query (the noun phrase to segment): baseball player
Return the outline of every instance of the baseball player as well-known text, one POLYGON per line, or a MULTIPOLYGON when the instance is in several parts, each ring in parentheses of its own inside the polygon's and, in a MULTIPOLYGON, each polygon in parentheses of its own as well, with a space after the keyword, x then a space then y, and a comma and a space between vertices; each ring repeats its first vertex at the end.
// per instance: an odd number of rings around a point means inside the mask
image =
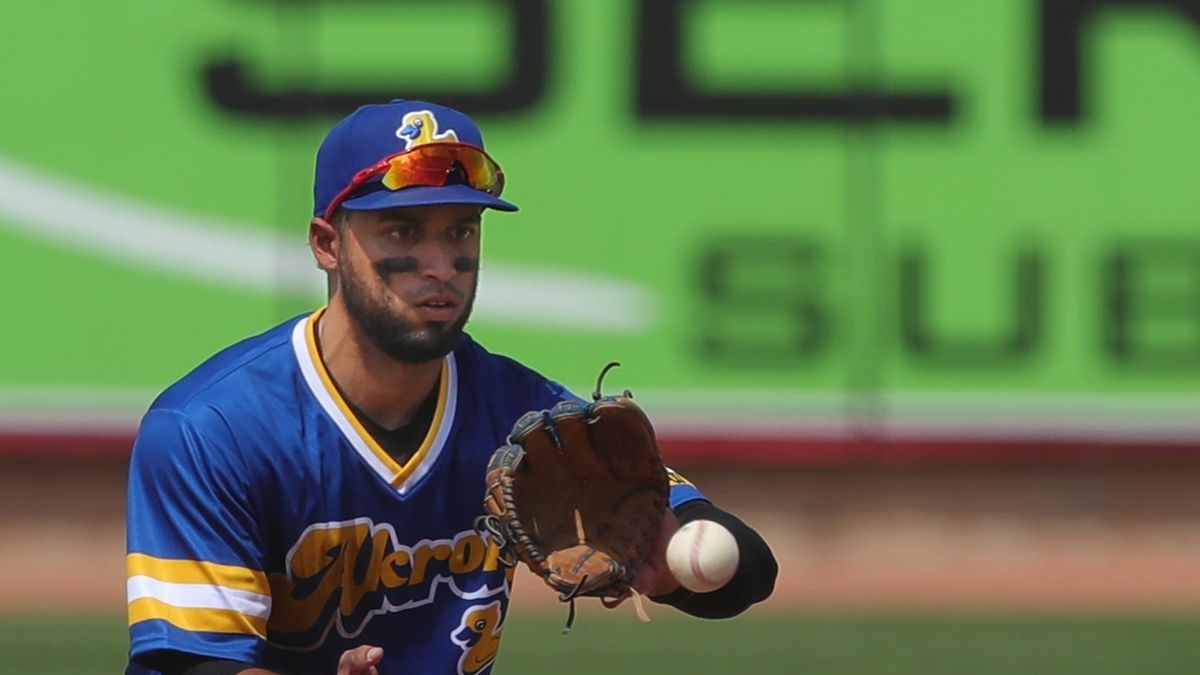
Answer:
MULTIPOLYGON (((465 334, 478 279, 482 211, 517 209, 500 198, 505 178, 473 122, 460 112, 431 103, 400 100, 361 108, 332 128, 317 153, 310 244, 318 265, 328 274, 329 304, 219 352, 160 395, 142 420, 132 456, 128 495, 127 586, 131 644, 128 675, 487 673, 495 660, 509 602, 512 569, 500 563, 497 543, 476 531, 488 459, 520 415, 574 397, 565 388, 508 358, 490 353, 465 334)), ((763 539, 736 518, 716 508, 691 483, 671 473, 670 507, 654 552, 639 570, 633 586, 652 599, 704 618, 733 616, 772 593, 777 565, 763 539), (672 578, 663 560, 664 542, 683 520, 715 519, 736 534, 741 563, 729 584, 711 593, 689 593, 672 578)))

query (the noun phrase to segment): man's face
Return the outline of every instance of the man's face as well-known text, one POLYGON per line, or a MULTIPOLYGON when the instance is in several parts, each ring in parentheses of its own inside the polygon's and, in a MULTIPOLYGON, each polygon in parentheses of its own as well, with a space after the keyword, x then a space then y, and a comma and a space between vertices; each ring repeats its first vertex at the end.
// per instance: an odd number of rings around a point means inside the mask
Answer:
POLYGON ((438 205, 371 211, 346 211, 348 217, 338 226, 341 245, 338 254, 338 285, 350 317, 378 348, 400 362, 425 362, 441 358, 451 352, 469 317, 476 290, 480 250, 481 208, 469 205, 438 205))

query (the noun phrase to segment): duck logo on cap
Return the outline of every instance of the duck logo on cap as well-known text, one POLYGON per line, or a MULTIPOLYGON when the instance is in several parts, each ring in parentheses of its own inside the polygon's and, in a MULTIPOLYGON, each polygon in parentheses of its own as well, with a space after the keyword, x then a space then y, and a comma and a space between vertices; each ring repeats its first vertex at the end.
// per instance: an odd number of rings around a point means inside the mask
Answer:
POLYGON ((406 142, 405 150, 409 150, 420 145, 437 142, 457 142, 458 138, 454 130, 448 129, 441 133, 438 128, 438 122, 434 114, 427 110, 408 112, 403 118, 401 125, 395 132, 396 136, 406 142))

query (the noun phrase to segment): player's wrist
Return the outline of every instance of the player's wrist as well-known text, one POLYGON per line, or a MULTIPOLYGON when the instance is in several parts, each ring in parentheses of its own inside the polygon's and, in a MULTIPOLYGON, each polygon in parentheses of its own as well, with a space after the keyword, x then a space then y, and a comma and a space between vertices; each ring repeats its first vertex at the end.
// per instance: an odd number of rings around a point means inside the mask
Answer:
POLYGON ((645 566, 640 569, 634 580, 634 587, 637 592, 645 596, 652 597, 669 595, 681 588, 681 584, 670 572, 665 566, 665 560, 662 568, 652 568, 645 566))

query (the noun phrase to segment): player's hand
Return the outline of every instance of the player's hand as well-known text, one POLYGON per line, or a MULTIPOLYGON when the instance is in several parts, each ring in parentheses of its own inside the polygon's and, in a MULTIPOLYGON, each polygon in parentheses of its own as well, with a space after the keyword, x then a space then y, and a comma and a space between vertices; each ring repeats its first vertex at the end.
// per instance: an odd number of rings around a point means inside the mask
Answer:
POLYGON ((377 666, 383 658, 383 652, 381 648, 370 645, 363 645, 346 651, 341 655, 338 666, 337 675, 378 675, 377 666))
POLYGON ((651 551, 639 568, 633 580, 633 586, 639 593, 649 596, 661 596, 677 590, 681 585, 670 572, 666 559, 667 546, 671 538, 681 526, 672 509, 668 507, 665 512, 658 535, 651 551))

